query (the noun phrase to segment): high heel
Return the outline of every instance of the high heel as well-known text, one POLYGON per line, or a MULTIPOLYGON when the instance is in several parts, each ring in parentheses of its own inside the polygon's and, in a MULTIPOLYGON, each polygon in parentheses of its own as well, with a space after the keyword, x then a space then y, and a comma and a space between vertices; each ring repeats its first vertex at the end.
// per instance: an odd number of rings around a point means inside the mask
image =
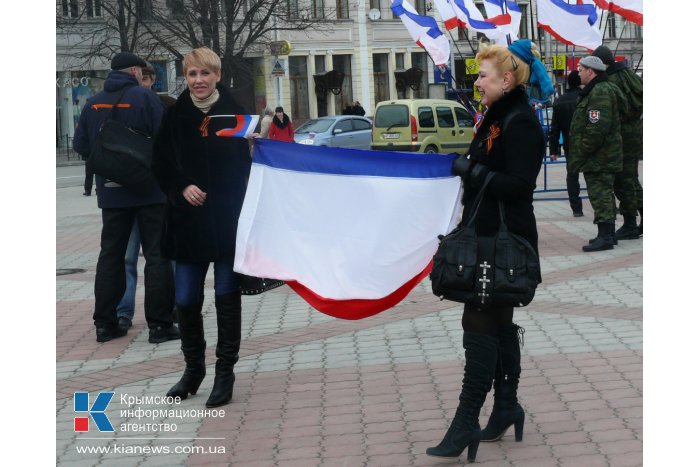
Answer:
POLYGON ((167 396, 170 397, 180 397, 181 401, 187 399, 188 395, 196 395, 197 392, 205 376, 206 372, 204 365, 200 370, 188 366, 180 380, 168 391, 167 396))
POLYGON ((482 334, 465 332, 463 338, 466 360, 464 371, 462 390, 459 397, 459 404, 451 424, 442 441, 437 446, 431 447, 426 450, 427 455, 438 457, 454 458, 459 457, 466 447, 468 461, 474 463, 481 438, 481 432, 478 420, 480 410, 491 387, 494 375, 498 351, 498 341, 493 337, 482 334))
POLYGON ((201 384, 206 374, 205 358, 206 342, 204 338, 203 321, 201 312, 202 302, 197 304, 185 306, 175 305, 181 334, 181 347, 186 365, 185 370, 181 378, 167 393, 167 397, 179 397, 182 401, 190 395, 195 395, 201 384))
POLYGON ((523 438, 524 418, 524 412, 523 415, 520 419, 516 421, 514 425, 515 437, 515 441, 517 442, 521 442, 523 438))
POLYGON ((474 462, 480 441, 480 432, 478 427, 470 429, 463 429, 456 424, 457 416, 450 427, 439 445, 427 449, 426 454, 433 457, 450 458, 458 458, 466 448, 468 448, 467 455, 469 462, 474 462))

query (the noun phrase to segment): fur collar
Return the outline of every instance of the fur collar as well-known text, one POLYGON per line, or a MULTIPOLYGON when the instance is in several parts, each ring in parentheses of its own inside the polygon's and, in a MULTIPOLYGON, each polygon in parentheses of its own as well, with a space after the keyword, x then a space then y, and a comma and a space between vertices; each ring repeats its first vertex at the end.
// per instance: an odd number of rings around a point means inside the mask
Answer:
POLYGON ((484 128, 489 128, 493 123, 502 121, 507 114, 524 105, 525 107, 529 108, 527 93, 522 85, 507 93, 493 104, 487 111, 484 116, 484 119, 478 130, 484 128))
POLYGON ((289 118, 287 114, 283 112, 283 118, 281 122, 277 116, 276 114, 273 118, 273 120, 274 124, 281 129, 284 129, 289 123, 289 118))

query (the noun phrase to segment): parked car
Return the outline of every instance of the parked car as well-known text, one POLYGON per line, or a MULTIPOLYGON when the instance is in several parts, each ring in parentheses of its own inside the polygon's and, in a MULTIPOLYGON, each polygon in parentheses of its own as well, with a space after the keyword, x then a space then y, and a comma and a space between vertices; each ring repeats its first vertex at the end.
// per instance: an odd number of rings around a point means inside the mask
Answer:
POLYGON ((457 101, 433 99, 402 99, 378 102, 374 115, 374 122, 372 134, 372 149, 388 151, 400 151, 430 153, 466 153, 473 136, 473 116, 457 101))
POLYGON ((365 117, 345 115, 346 116, 334 116, 322 117, 308 121, 298 127, 295 131, 295 142, 308 145, 364 149, 370 149, 372 126, 371 120, 365 117))

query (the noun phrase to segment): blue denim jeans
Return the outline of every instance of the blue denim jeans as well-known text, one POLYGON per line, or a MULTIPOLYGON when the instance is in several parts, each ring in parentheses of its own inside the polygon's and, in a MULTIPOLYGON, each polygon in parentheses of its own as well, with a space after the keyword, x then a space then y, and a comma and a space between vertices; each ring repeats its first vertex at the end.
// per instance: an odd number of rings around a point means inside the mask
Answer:
MULTIPOLYGON (((206 276, 210 263, 190 263, 177 261, 175 269, 175 298, 176 304, 183 306, 188 306, 198 304, 203 300, 204 292, 204 284, 206 276)), ((238 286, 237 277, 233 270, 233 260, 214 262, 214 283, 215 293, 217 296, 232 293, 238 291, 238 286)))
POLYGON ((117 308, 117 316, 127 318, 133 320, 135 309, 135 298, 137 282, 138 278, 137 267, 138 258, 140 250, 140 238, 138 225, 138 221, 135 220, 131 231, 125 257, 126 289, 124 294, 117 308))

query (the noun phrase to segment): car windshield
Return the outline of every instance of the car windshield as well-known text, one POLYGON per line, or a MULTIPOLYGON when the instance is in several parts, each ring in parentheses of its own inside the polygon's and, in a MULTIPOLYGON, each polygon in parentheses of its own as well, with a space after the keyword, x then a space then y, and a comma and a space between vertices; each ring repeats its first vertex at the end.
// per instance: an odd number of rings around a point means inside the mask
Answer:
POLYGON ((305 123, 295 130, 295 133, 321 133, 327 131, 333 123, 335 121, 331 119, 318 119, 316 120, 311 120, 305 123))

